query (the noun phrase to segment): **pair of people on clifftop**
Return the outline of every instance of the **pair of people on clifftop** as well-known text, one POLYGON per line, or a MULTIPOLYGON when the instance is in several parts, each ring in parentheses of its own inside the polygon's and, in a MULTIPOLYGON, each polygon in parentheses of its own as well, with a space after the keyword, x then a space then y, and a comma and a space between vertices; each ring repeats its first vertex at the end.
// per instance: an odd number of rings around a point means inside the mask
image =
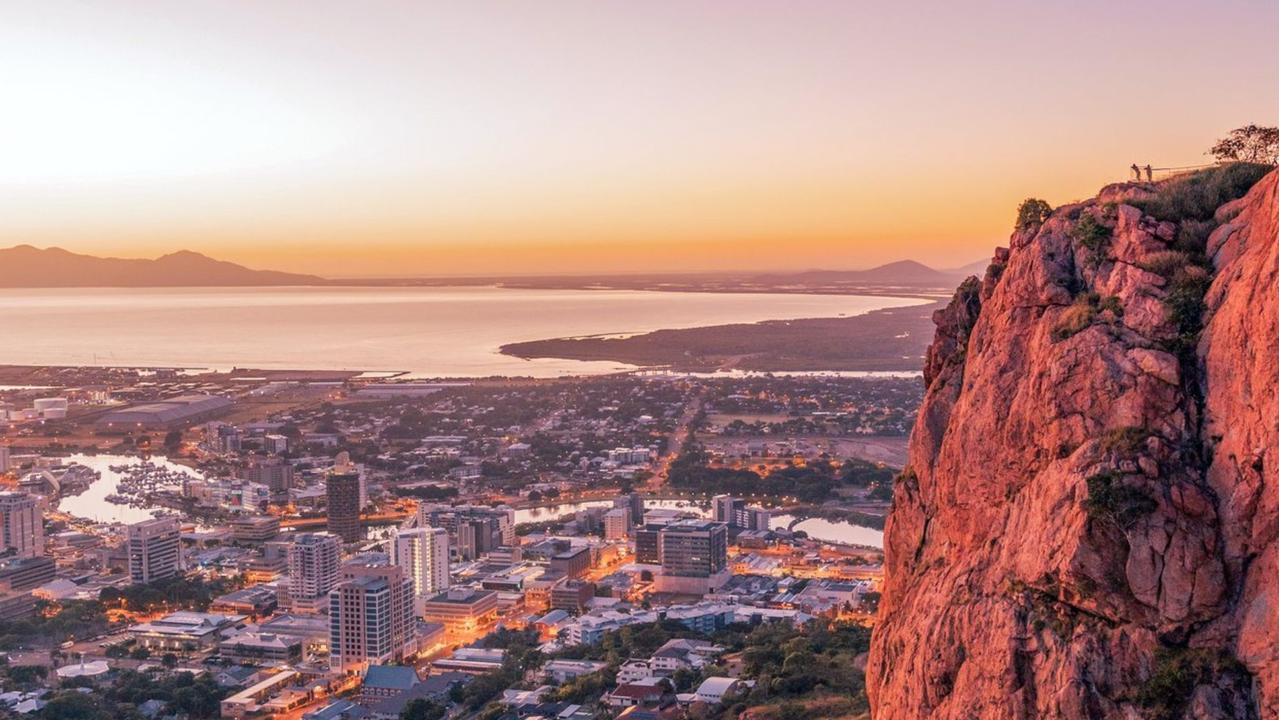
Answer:
POLYGON ((1140 182, 1142 179, 1142 172, 1145 172, 1147 182, 1153 182, 1153 168, 1148 164, 1142 168, 1134 163, 1130 168, 1133 173, 1133 182, 1140 182))

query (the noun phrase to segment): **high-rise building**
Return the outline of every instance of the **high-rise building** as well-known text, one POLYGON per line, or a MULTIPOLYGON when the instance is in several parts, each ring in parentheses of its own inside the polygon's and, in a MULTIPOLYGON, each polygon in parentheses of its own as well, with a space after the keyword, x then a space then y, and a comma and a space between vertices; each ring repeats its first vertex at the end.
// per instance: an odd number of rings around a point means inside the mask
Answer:
POLYGON ((11 468, 11 453, 9 446, 5 445, 0 445, 0 473, 7 473, 11 468))
POLYGON ((706 592, 721 585, 728 579, 727 560, 727 526, 721 523, 702 521, 686 521, 665 526, 659 533, 659 552, 662 571, 658 579, 657 590, 663 592, 706 592))
POLYGON ((660 532, 666 526, 661 524, 645 524, 636 528, 633 533, 635 538, 635 559, 638 564, 659 565, 661 561, 660 556, 660 532))
POLYGON ((17 591, 31 590, 51 581, 55 578, 56 566, 52 557, 44 556, 24 559, 12 559, 0 564, 0 591, 6 590, 17 591))
POLYGON ((128 526, 127 540, 130 574, 133 584, 144 584, 176 576, 181 571, 180 524, 178 518, 155 518, 128 526))
POLYGON ((0 492, 0 542, 5 550, 13 550, 16 557, 21 558, 37 557, 44 554, 44 543, 43 520, 39 500, 36 496, 20 492, 0 492))
POLYGON ((765 508, 754 506, 748 506, 740 516, 742 520, 741 526, 746 529, 751 530, 769 530, 771 523, 771 511, 765 508))
POLYGON ((329 593, 338 580, 340 557, 340 543, 337 537, 327 533, 308 533, 299 535, 289 550, 288 556, 289 578, 289 594, 295 609, 315 611, 324 607, 328 602, 329 593))
POLYGON ((623 541, 629 538, 632 516, 630 507, 619 507, 611 510, 604 514, 604 521, 605 539, 609 541, 623 541))
POLYGON ((628 509, 631 519, 632 526, 637 526, 642 524, 644 520, 644 504, 642 496, 636 492, 632 492, 614 499, 614 508, 624 508, 628 509))
POLYGON ((336 465, 328 475, 326 480, 327 494, 327 529, 345 542, 354 542, 359 540, 361 536, 359 516, 361 505, 361 476, 358 468, 350 463, 348 454, 344 452, 338 454, 336 465))
POLYGON ((732 524, 736 512, 739 507, 744 507, 746 501, 729 495, 718 495, 713 498, 714 521, 719 523, 732 524))
POLYGON ((413 615, 413 583, 398 566, 390 564, 386 557, 373 554, 342 565, 342 580, 329 592, 330 628, 330 662, 332 667, 344 673, 360 672, 371 664, 383 664, 399 662, 416 650, 416 626, 413 615))
POLYGON ((415 614, 421 615, 426 599, 445 590, 450 586, 449 563, 449 540, 447 531, 442 528, 419 528, 395 533, 393 540, 392 555, 394 562, 402 568, 413 584, 414 606, 415 614))
POLYGON ((294 470, 292 464, 277 456, 269 457, 256 457, 242 473, 244 480, 264 485, 268 488, 272 502, 282 503, 287 502, 289 490, 293 487, 294 470))
POLYGON ((745 500, 727 495, 714 496, 713 502, 714 512, 714 520, 727 525, 731 528, 739 528, 749 530, 768 530, 772 513, 766 509, 756 506, 747 506, 745 500))
POLYGON ((287 436, 278 434, 266 434, 263 439, 263 448, 270 454, 282 454, 288 452, 289 446, 289 440, 287 436))
POLYGON ((447 530, 453 548, 461 559, 471 560, 500 547, 513 546, 517 543, 514 531, 514 511, 509 508, 494 508, 479 506, 450 506, 438 505, 432 506, 422 505, 419 510, 421 526, 440 527, 447 530))

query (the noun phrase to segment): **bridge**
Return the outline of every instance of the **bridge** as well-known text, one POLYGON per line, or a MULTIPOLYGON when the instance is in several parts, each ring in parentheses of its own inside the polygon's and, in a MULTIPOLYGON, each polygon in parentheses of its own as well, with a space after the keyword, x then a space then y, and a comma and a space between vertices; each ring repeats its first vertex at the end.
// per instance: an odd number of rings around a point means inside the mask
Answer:
MULTIPOLYGON (((365 526, 380 526, 400 524, 416 515, 408 512, 389 512, 385 513, 364 514, 360 518, 360 525, 365 526)), ((305 530, 322 529, 327 527, 327 516, 321 516, 310 518, 289 518, 281 520, 281 528, 288 528, 298 530, 305 530)))

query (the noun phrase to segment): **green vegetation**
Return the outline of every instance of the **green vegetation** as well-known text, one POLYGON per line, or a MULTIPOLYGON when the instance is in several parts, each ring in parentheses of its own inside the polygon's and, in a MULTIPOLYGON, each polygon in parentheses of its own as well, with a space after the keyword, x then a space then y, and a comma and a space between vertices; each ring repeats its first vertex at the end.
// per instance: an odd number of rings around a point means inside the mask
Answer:
POLYGON ((11 649, 19 647, 46 647, 60 644, 70 639, 84 639, 105 633, 111 626, 102 603, 96 601, 68 600, 57 603, 37 600, 35 616, 31 618, 7 621, 0 621, 0 649, 11 649))
POLYGON ((1046 221, 1053 209, 1046 201, 1036 198, 1027 198, 1018 207, 1015 229, 1022 230, 1039 225, 1046 221))
POLYGON ((844 461, 840 469, 839 478, 841 483, 857 487, 867 487, 879 484, 891 484, 896 473, 892 468, 860 459, 852 458, 844 461))
POLYGON ((1084 212, 1071 232, 1071 237, 1081 246, 1090 251, 1090 264, 1095 268, 1104 258, 1104 252, 1113 234, 1112 229, 1101 222, 1091 212, 1084 212))
MULTIPOLYGON (((1159 220, 1179 223, 1172 250, 1151 254, 1142 263, 1143 269, 1159 274, 1168 280, 1164 304, 1168 319, 1177 334, 1167 347, 1180 357, 1185 367, 1193 367, 1193 350, 1197 344, 1205 308, 1204 298, 1212 279, 1211 265, 1205 255, 1207 239, 1216 227, 1215 213, 1221 206, 1246 194, 1256 182, 1273 169, 1272 165, 1255 162, 1234 162, 1173 178, 1158 184, 1154 196, 1144 200, 1134 200, 1133 205, 1159 220)), ((1240 157, 1242 145, 1236 145, 1233 154, 1219 157, 1240 157)), ((1248 135, 1253 130, 1270 130, 1251 127, 1234 131, 1248 135)), ((1235 138, 1242 144, 1253 140, 1235 138)), ((1251 151, 1246 151, 1249 158, 1256 156, 1251 151)))
POLYGON ((1139 265, 1142 269, 1165 277, 1169 276, 1181 268, 1191 263, 1192 259, 1189 253, 1179 250, 1168 250, 1152 253, 1144 257, 1139 265))
POLYGON ((525 672, 540 667, 544 660, 542 653, 537 650, 538 636, 536 630, 513 630, 502 628, 486 636, 480 643, 482 647, 506 649, 506 654, 501 668, 479 676, 457 690, 452 699, 472 711, 490 710, 489 705, 505 690, 521 682, 525 672))
MULTIPOLYGON (((146 585, 135 585, 120 589, 110 587, 103 590, 99 600, 37 601, 34 617, 0 622, 0 650, 21 647, 49 647, 70 640, 81 640, 108 633, 114 626, 107 616, 107 607, 118 605, 136 611, 151 612, 168 608, 174 610, 188 608, 202 611, 207 609, 215 597, 243 586, 243 579, 211 579, 177 577, 146 585)), ((140 648, 134 650, 134 655, 146 651, 140 648)), ((124 653, 123 648, 112 652, 124 653)))
POLYGON ((547 699, 553 702, 570 702, 580 704, 584 703, 593 698, 597 698, 616 685, 616 669, 610 668, 602 671, 579 676, 561 685, 548 695, 547 699))
POLYGON ((1148 428, 1134 426, 1126 426, 1109 430, 1101 437, 1100 444, 1103 451, 1119 453, 1125 455, 1131 455, 1139 450, 1152 433, 1148 428))
POLYGON ((818 461, 806 465, 778 468, 764 476, 750 469, 717 468, 709 466, 710 457, 701 446, 691 443, 670 466, 668 477, 670 484, 677 488, 711 495, 724 493, 742 496, 793 497, 803 502, 818 503, 828 500, 840 485, 872 489, 870 495, 875 496, 876 489, 885 488, 890 499, 893 469, 857 460, 846 461, 837 473, 832 463, 818 461))
POLYGON ((69 686, 54 693, 38 716, 44 720, 138 720, 143 717, 136 706, 150 700, 159 700, 166 703, 164 712, 198 719, 219 717, 221 700, 229 693, 206 674, 197 679, 190 673, 143 674, 123 669, 116 677, 111 685, 93 693, 82 693, 69 686))
POLYGON ((1246 194, 1256 182, 1273 169, 1273 165, 1249 162, 1234 162, 1172 178, 1157 185, 1154 197, 1143 200, 1134 200, 1130 203, 1159 220, 1176 222, 1195 221, 1210 221, 1219 207, 1246 194))
POLYGON ((1158 652, 1151 675, 1138 692, 1137 699, 1140 705, 1148 709, 1155 720, 1171 720, 1182 717, 1197 685, 1208 684, 1246 686, 1250 683, 1248 671, 1237 659, 1218 650, 1207 649, 1165 648, 1158 652))
POLYGON ((1131 527, 1138 519, 1155 511, 1158 506, 1156 500, 1143 490, 1129 485, 1121 484, 1121 478, 1114 472, 1106 472, 1087 477, 1088 496, 1084 503, 1085 510, 1090 520, 1106 520, 1114 523, 1120 528, 1125 530, 1131 527))
POLYGON ((1234 130, 1225 138, 1217 141, 1209 152, 1220 161, 1241 161, 1271 165, 1279 164, 1279 127, 1267 127, 1251 124, 1234 130))
POLYGON ((245 583, 244 577, 206 579, 198 576, 188 577, 178 576, 143 585, 130 585, 121 589, 112 587, 105 588, 100 595, 101 602, 106 605, 120 604, 125 608, 135 611, 152 612, 166 608, 205 611, 216 597, 243 587, 245 583))
MULTIPOLYGON (((840 623, 828 626, 818 622, 803 630, 782 624, 763 625, 756 628, 746 637, 742 657, 745 676, 755 678, 758 682, 744 700, 744 706, 779 706, 802 701, 810 710, 806 717, 839 716, 868 710, 863 673, 854 668, 854 659, 869 648, 870 629, 856 624, 840 623), (847 702, 835 704, 812 702, 839 697, 847 702)), ((737 717, 744 707, 730 709, 725 717, 737 717)))
MULTIPOLYGON (((580 702, 609 686, 619 664, 631 657, 646 657, 671 638, 691 638, 708 640, 727 649, 728 654, 740 654, 743 677, 757 679, 756 686, 736 704, 712 709, 709 718, 734 718, 751 708, 752 715, 773 716, 785 705, 791 709, 807 707, 806 718, 838 717, 867 711, 863 673, 854 666, 854 659, 869 648, 870 628, 852 623, 827 624, 818 620, 798 629, 788 623, 768 623, 755 626, 738 624, 707 636, 671 622, 630 626, 606 634, 598 645, 570 647, 556 654, 560 657, 600 660, 610 664, 605 671, 580 678, 557 689, 554 698, 580 702)), ((693 688, 706 677, 724 674, 722 670, 711 665, 698 673, 685 673, 672 678, 678 691, 693 688)))
POLYGON ((416 698, 409 701, 405 706, 400 715, 400 720, 439 720, 447 714, 447 708, 441 705, 422 698, 416 698))
POLYGON ((1117 322, 1123 315, 1123 307, 1118 297, 1110 296, 1104 298, 1095 293, 1085 293, 1076 297, 1074 302, 1062 312, 1052 330, 1053 341, 1061 341, 1071 337, 1099 322, 1110 324, 1117 322))
POLYGON ((1185 358, 1194 351, 1202 326, 1203 313, 1206 308, 1204 298, 1212 280, 1210 272, 1206 267, 1199 265, 1187 265, 1175 271, 1170 279, 1164 304, 1169 320, 1177 331, 1177 336, 1172 348, 1179 356, 1185 358))

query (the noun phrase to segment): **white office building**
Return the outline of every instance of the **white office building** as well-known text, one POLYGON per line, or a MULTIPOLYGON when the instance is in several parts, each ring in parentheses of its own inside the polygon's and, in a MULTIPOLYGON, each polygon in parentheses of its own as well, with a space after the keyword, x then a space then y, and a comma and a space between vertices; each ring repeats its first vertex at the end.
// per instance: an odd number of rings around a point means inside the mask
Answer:
POLYGON ((419 528, 396 533, 393 539, 392 557, 413 583, 414 613, 420 617, 426 599, 447 590, 450 584, 449 565, 450 546, 447 529, 442 528, 419 528))
POLYGON ((316 533, 307 533, 299 535, 289 550, 289 589, 293 607, 298 610, 317 611, 328 606, 329 593, 338 581, 341 545, 338 537, 326 532, 316 533))
POLYGON ((131 581, 136 584, 144 584, 176 576, 181 570, 180 525, 177 518, 158 518, 129 525, 128 531, 128 552, 131 581))
POLYGON ((44 552, 44 534, 39 500, 35 496, 20 492, 0 492, 0 541, 5 551, 13 550, 16 557, 23 559, 41 556, 44 552))
POLYGON ((605 539, 609 541, 623 541, 629 539, 631 527, 631 510, 627 508, 614 508, 603 515, 605 539))

